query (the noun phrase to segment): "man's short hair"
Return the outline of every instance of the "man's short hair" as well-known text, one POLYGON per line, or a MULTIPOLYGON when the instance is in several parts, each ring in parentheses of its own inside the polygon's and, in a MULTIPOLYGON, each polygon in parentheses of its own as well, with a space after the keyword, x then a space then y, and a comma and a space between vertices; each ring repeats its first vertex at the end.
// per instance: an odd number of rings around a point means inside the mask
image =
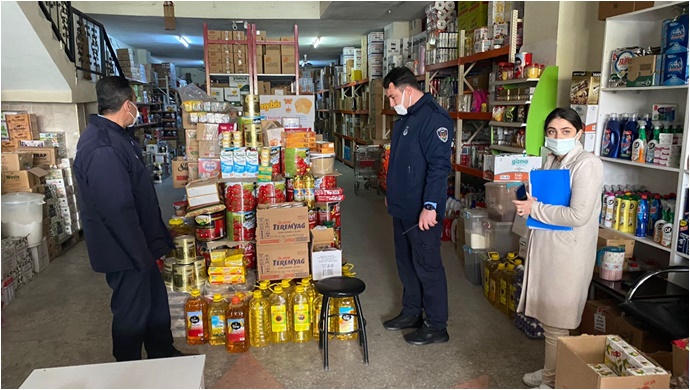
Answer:
POLYGON ((96 89, 98 104, 98 111, 100 115, 109 114, 118 111, 126 101, 131 100, 133 96, 133 91, 127 79, 120 76, 108 76, 99 80, 96 85, 96 89))
POLYGON ((409 68, 405 67, 396 67, 391 70, 385 77, 383 80, 383 88, 388 89, 391 83, 397 88, 403 88, 407 86, 420 90, 419 89, 418 83, 415 75, 409 68))

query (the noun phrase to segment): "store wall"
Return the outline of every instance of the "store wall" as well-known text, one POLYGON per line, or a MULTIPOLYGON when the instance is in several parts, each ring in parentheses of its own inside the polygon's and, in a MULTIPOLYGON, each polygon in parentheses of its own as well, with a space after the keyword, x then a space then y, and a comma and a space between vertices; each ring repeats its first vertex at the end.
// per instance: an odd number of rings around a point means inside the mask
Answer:
POLYGON ((185 79, 187 73, 191 73, 191 79, 192 83, 194 83, 198 85, 202 85, 206 83, 206 76, 205 69, 197 68, 176 68, 178 74, 177 75, 179 79, 185 79))
POLYGON ((549 1, 540 2, 526 1, 525 5, 523 29, 523 45, 521 51, 533 53, 533 61, 540 64, 555 65, 557 56, 557 37, 559 30, 559 2, 549 1))

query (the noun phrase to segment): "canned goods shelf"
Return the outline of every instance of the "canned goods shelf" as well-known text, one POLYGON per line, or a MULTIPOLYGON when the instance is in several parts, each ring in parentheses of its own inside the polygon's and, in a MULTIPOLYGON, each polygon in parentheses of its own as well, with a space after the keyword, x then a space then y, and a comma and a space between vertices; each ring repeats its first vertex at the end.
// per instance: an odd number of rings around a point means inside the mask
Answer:
POLYGON ((655 242, 649 237, 639 237, 633 234, 625 233, 609 227, 605 227, 604 225, 600 225, 600 228, 615 232, 619 234, 635 240, 636 241, 656 248, 667 252, 671 252, 671 249, 669 247, 665 247, 655 242))
POLYGON ((520 79, 498 80, 494 81, 494 85, 505 85, 520 84, 535 83, 539 81, 541 79, 537 78, 520 78, 520 79))

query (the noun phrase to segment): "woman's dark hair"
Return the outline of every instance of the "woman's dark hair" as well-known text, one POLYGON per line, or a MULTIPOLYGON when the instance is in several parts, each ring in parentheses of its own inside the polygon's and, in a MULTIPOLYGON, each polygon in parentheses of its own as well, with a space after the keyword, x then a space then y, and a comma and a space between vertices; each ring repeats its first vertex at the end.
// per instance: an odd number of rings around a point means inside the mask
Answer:
POLYGON ((576 131, 584 130, 584 126, 580 116, 574 109, 570 108, 556 108, 548 115, 545 121, 544 126, 544 131, 546 132, 551 121, 555 119, 563 119, 567 121, 574 127, 576 131))
POLYGON ((98 106, 98 111, 100 115, 112 113, 118 111, 127 100, 131 100, 133 96, 133 91, 127 79, 119 76, 109 76, 101 79, 97 82, 96 87, 98 106))
POLYGON ((385 77, 382 84, 384 89, 387 89, 391 83, 397 88, 403 88, 407 86, 417 89, 420 89, 415 75, 409 68, 405 67, 396 67, 389 71, 389 73, 385 77))

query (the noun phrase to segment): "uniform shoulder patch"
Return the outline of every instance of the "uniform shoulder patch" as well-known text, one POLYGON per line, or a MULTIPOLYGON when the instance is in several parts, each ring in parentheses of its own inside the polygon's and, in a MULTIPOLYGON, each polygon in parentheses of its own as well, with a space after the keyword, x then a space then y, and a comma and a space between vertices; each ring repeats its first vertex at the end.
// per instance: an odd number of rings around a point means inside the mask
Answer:
POLYGON ((449 137, 449 133, 448 129, 444 127, 441 127, 436 130, 436 132, 438 137, 443 143, 447 142, 449 137))

